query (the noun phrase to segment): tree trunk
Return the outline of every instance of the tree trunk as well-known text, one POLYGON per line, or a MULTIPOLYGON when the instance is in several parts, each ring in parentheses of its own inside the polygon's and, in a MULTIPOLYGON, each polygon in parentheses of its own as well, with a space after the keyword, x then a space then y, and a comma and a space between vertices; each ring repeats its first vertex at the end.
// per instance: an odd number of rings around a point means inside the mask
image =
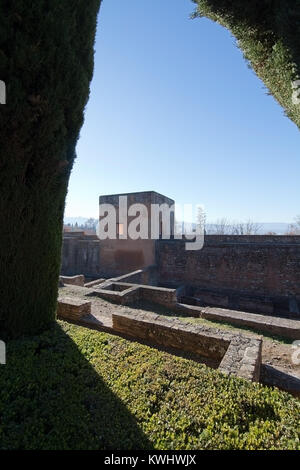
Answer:
POLYGON ((48 327, 55 318, 61 255, 63 215, 68 182, 75 156, 75 149, 83 119, 84 108, 88 98, 90 81, 93 73, 93 51, 97 15, 101 0, 38 0, 30 2, 26 0, 0 0, 0 79, 6 83, 6 104, 0 104, 0 188, 1 193, 0 206, 0 339, 13 338, 27 334, 35 334, 48 327))

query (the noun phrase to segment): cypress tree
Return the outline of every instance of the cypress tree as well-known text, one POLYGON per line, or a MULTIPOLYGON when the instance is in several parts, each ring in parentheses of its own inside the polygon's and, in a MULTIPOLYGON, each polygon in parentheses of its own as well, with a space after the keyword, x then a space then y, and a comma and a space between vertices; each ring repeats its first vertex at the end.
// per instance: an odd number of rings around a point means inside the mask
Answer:
POLYGON ((101 0, 0 0, 0 79, 5 82, 7 95, 6 104, 0 104, 0 189, 1 193, 0 204, 0 339, 16 337, 26 334, 34 334, 48 327, 55 318, 56 304, 61 255, 63 214, 68 182, 75 156, 75 149, 83 119, 84 108, 88 98, 90 81, 93 73, 93 50, 98 12, 101 0))
MULTIPOLYGON (((83 119, 83 111, 89 95, 89 85, 93 71, 93 48, 96 26, 96 19, 101 0, 9 0, 0 0, 0 79, 6 83, 7 101, 5 105, 0 104, 0 195, 0 339, 37 333, 51 324, 55 317, 58 279, 60 266, 63 214, 68 182, 75 156, 75 149, 83 119)), ((292 99, 295 92, 293 85, 300 77, 300 0, 191 0, 198 5, 193 17, 205 16, 223 25, 232 32, 250 65, 282 106, 290 118, 300 127, 300 105, 292 99)))
POLYGON ((300 83, 296 83, 300 78, 300 0, 192 0, 197 6, 193 17, 205 16, 220 24, 230 30, 237 40, 238 44, 250 66, 263 81, 270 92, 284 109, 287 115, 300 128, 300 83))

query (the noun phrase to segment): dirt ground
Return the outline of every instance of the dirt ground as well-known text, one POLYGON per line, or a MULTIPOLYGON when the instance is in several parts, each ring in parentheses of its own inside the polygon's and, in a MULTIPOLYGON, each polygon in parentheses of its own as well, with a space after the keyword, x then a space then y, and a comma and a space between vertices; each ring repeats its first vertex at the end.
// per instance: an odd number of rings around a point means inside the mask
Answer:
POLYGON ((300 344, 297 348, 290 344, 285 344, 270 340, 271 339, 264 339, 263 341, 262 362, 268 365, 280 368, 281 369, 288 373, 300 378, 300 344), (298 364, 293 363, 293 358, 297 360, 298 364))

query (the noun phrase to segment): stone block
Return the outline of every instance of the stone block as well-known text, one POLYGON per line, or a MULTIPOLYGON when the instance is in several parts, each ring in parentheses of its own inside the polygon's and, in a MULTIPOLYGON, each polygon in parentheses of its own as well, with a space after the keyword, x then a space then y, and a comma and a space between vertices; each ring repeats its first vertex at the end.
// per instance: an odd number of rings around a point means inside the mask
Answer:
POLYGON ((59 318, 76 321, 81 319, 82 317, 91 313, 91 302, 80 299, 64 297, 58 298, 57 311, 57 315, 59 318))
POLYGON ((83 275, 76 275, 74 276, 60 276, 60 280, 65 284, 81 286, 83 287, 85 283, 85 276, 83 275))

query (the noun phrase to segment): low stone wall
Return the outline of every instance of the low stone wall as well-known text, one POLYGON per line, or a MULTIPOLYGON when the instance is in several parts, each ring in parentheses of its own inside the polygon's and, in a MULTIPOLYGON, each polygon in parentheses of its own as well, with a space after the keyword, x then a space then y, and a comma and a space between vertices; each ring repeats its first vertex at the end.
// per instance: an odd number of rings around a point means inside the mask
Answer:
POLYGON ((80 299, 64 297, 60 297, 58 300, 57 309, 57 315, 59 318, 76 321, 80 320, 83 316, 91 313, 91 302, 82 300, 80 299))
POLYGON ((259 382, 262 357, 262 339, 255 339, 240 335, 237 335, 232 337, 232 339, 228 349, 219 367, 219 370, 227 375, 234 375, 255 382, 259 382))
POLYGON ((170 308, 175 308, 177 300, 176 294, 176 290, 174 289, 128 283, 122 282, 117 282, 114 280, 109 280, 92 290, 89 295, 96 295, 110 301, 125 305, 128 305, 139 300, 145 300, 170 308))
POLYGON ((300 378, 296 376, 289 374, 284 371, 266 364, 262 364, 260 378, 261 383, 273 387, 277 387, 290 393, 295 396, 300 398, 300 378))
POLYGON ((167 318, 152 314, 116 314, 112 314, 113 329, 118 332, 135 338, 140 339, 159 345, 184 351, 191 352, 200 356, 214 359, 219 362, 219 370, 228 375, 236 375, 252 381, 258 381, 260 373, 262 341, 260 338, 247 337, 246 335, 234 335, 227 332, 198 325, 186 324, 175 318, 167 318))
POLYGON ((184 284, 190 285, 199 291, 191 296, 199 296, 201 301, 208 305, 238 310, 246 310, 264 314, 287 314, 300 317, 300 236, 246 236, 206 235, 203 250, 185 250, 185 240, 143 240, 132 241, 130 250, 127 245, 127 240, 112 240, 107 246, 95 236, 91 236, 78 232, 73 232, 64 235, 61 274, 69 276, 82 273, 91 279, 116 276, 130 270, 139 269, 134 273, 125 274, 118 280, 139 284, 161 285, 167 287, 177 287, 184 284), (149 242, 146 248, 144 242, 149 242))
POLYGON ((145 318, 139 313, 130 315, 112 314, 113 325, 113 329, 121 333, 151 342, 157 344, 194 353, 204 357, 212 358, 220 362, 228 349, 230 342, 220 336, 207 332, 203 335, 199 335, 195 328, 189 325, 185 325, 181 322, 177 322, 173 319, 167 319, 160 317, 151 319, 145 318))
MULTIPOLYGON (((118 304, 125 305, 129 305, 139 300, 139 289, 134 285, 128 284, 126 289, 118 290, 114 288, 115 283, 105 283, 105 286, 99 288, 92 291, 90 295, 96 295, 104 299, 118 304)), ((124 286, 124 283, 116 283, 117 286, 124 286)))
POLYGON ((295 320, 283 318, 276 318, 259 314, 250 313, 218 308, 202 307, 194 306, 178 303, 175 309, 179 312, 191 316, 203 318, 209 320, 232 324, 236 326, 252 328, 259 331, 264 331, 270 334, 276 335, 290 339, 300 339, 300 320, 295 320))
POLYGON ((65 284, 75 285, 83 287, 85 284, 85 276, 83 275, 76 275, 74 276, 60 276, 60 280, 65 284))
POLYGON ((124 282, 137 284, 150 285, 156 285, 157 270, 155 265, 153 266, 149 266, 149 267, 137 270, 120 276, 112 278, 109 280, 116 282, 124 282))
POLYGON ((175 289, 164 288, 160 287, 148 286, 143 285, 139 289, 140 294, 140 298, 144 300, 162 305, 168 308, 174 308, 176 304, 177 300, 176 291, 175 289))
POLYGON ((91 281, 89 282, 84 284, 84 287, 90 288, 103 283, 107 280, 103 278, 101 278, 93 281, 91 281))

